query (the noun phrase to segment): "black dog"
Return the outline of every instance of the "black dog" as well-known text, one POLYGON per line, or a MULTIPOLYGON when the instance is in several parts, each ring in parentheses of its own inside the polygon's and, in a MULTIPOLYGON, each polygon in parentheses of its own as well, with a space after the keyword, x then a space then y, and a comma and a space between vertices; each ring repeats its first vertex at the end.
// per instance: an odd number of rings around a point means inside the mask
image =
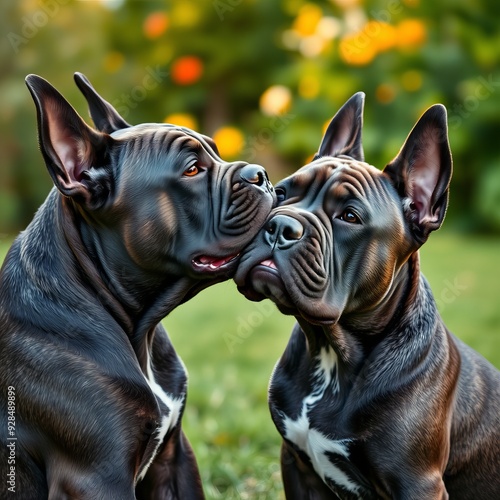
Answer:
POLYGON ((98 95, 83 75, 74 76, 88 103, 97 130, 88 127, 69 104, 48 82, 32 74, 26 80, 37 107, 40 148, 55 186, 27 229, 16 239, 5 260, 0 277, 0 377, 2 381, 1 426, 9 425, 9 435, 1 433, 2 451, 9 450, 8 482, 2 466, 2 491, 12 491, 18 499, 90 499, 178 498, 183 500, 203 497, 196 461, 181 428, 187 381, 185 370, 159 320, 207 286, 231 278, 236 268, 239 253, 262 225, 274 204, 274 193, 263 167, 242 162, 226 163, 220 158, 213 140, 188 129, 165 124, 129 125, 98 95))
POLYGON ((270 384, 269 403, 273 419, 284 440, 282 451, 282 471, 287 498, 300 499, 456 499, 500 499, 500 373, 484 359, 449 333, 439 316, 428 284, 420 273, 418 251, 430 232, 439 228, 446 212, 452 163, 448 142, 445 109, 438 104, 429 109, 415 126, 397 157, 382 172, 364 162, 361 141, 363 94, 355 94, 331 121, 314 161, 275 186, 280 205, 272 211, 267 224, 242 257, 236 278, 242 292, 255 301, 269 296, 283 313, 295 315, 298 321, 285 352, 276 367, 270 384))

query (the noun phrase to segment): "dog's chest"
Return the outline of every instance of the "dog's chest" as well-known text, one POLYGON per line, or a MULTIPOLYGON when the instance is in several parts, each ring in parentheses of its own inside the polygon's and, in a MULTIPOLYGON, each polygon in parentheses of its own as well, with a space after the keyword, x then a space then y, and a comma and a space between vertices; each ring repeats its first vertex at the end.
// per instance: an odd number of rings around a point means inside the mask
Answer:
MULTIPOLYGON (((354 440, 350 438, 339 439, 335 434, 332 421, 329 417, 333 401, 339 392, 339 384, 337 374, 337 357, 333 349, 329 347, 323 347, 317 357, 313 359, 313 368, 309 375, 311 379, 311 390, 296 404, 292 414, 293 418, 277 405, 278 398, 270 398, 271 410, 278 429, 284 438, 295 445, 298 449, 308 457, 312 466, 316 472, 329 487, 344 498, 365 498, 366 488, 366 481, 351 460, 351 450, 356 444, 354 440), (325 426, 317 423, 321 421, 325 421, 325 426)), ((275 371, 271 384, 271 393, 275 393, 283 390, 284 385, 276 386, 275 381, 279 376, 279 366, 275 371)), ((294 394, 279 394, 286 401, 294 400, 294 394)), ((288 390, 293 390, 294 385, 287 384, 288 390)))
POLYGON ((143 479, 149 467, 153 461, 158 451, 159 446, 163 441, 168 432, 176 426, 182 414, 185 397, 185 393, 179 397, 174 396, 164 390, 156 380, 152 369, 151 362, 148 355, 148 360, 146 372, 146 380, 155 396, 162 411, 162 415, 160 424, 152 437, 156 442, 156 447, 149 460, 139 475, 139 480, 143 479))

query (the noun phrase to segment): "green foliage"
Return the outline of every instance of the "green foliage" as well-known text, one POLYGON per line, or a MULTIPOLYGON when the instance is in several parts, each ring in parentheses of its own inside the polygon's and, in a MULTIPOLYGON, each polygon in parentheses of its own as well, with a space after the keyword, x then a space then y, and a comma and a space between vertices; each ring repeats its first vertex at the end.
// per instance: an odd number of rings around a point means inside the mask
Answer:
MULTIPOLYGON (((242 135, 242 146, 234 146, 234 134, 218 136, 222 152, 265 164, 274 182, 303 164, 317 149, 323 125, 349 96, 361 89, 367 94, 364 140, 367 160, 380 168, 393 157, 422 110, 438 101, 445 103, 449 111, 450 137, 455 163, 450 215, 465 225, 498 210, 497 194, 500 184, 498 172, 500 157, 496 143, 500 121, 499 22, 500 4, 493 0, 473 3, 465 1, 425 2, 418 0, 317 1, 287 0, 272 2, 265 0, 114 0, 86 2, 71 0, 6 0, 0 6, 0 26, 3 42, 0 47, 0 232, 14 231, 26 225, 52 185, 36 147, 35 112, 22 78, 33 71, 47 78, 86 116, 84 101, 70 79, 74 70, 86 73, 99 91, 121 111, 129 122, 160 121, 174 113, 187 115, 197 129, 211 135, 224 126, 231 126, 242 135), (264 93, 278 85, 288 92, 280 106, 275 96, 263 102, 264 93)), ((500 230, 500 219, 493 215, 483 229, 500 230)))
POLYGON ((489 168, 485 168, 479 181, 476 186, 476 201, 478 220, 477 227, 493 230, 500 228, 500 168, 494 165, 489 168))

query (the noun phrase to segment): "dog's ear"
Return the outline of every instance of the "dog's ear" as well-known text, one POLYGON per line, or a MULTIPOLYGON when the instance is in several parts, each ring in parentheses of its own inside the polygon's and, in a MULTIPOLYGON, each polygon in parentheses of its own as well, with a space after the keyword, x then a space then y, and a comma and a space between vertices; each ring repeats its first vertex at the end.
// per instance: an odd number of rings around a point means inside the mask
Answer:
POLYGON ((73 199, 79 203, 85 203, 90 206, 95 206, 105 193, 107 185, 105 179, 103 166, 105 162, 106 152, 113 140, 109 135, 98 132, 87 125, 74 109, 54 87, 44 79, 36 75, 27 75, 26 83, 35 103, 37 112, 39 144, 48 169, 54 183, 62 194, 73 199))
POLYGON ((73 76, 78 87, 88 102, 90 114, 96 128, 100 131, 109 134, 117 130, 127 128, 131 126, 122 118, 113 106, 99 95, 84 74, 76 72, 73 76))
POLYGON ((365 94, 362 92, 358 92, 349 99, 336 114, 329 124, 320 145, 318 153, 315 155, 315 159, 325 156, 332 156, 347 155, 358 161, 364 161, 364 155, 362 144, 363 109, 365 94))
POLYGON ((396 158, 385 167, 384 171, 390 178, 403 200, 405 215, 410 220, 414 234, 421 243, 426 240, 430 232, 439 228, 444 218, 448 203, 449 187, 452 171, 452 158, 448 140, 446 107, 437 104, 428 109, 413 128, 396 158))

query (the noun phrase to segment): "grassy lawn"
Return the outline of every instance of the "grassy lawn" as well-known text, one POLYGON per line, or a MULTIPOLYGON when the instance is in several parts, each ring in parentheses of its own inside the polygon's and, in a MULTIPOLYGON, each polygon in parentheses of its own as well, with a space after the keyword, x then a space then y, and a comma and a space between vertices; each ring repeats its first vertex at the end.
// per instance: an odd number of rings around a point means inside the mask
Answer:
MULTIPOLYGON (((270 302, 250 303, 238 294, 233 283, 223 283, 203 292, 187 304, 181 306, 165 320, 165 324, 190 373, 188 406, 184 418, 184 426, 198 459, 208 499, 283 499, 278 462, 280 441, 268 414, 266 395, 268 380, 275 363, 286 344, 294 320, 281 316, 270 302)), ((449 328, 500 368, 500 274, 499 269, 500 239, 463 235, 441 231, 432 236, 421 252, 423 272, 430 281, 443 316, 449 328)), ((4 238, 0 243, 0 261, 6 252, 9 241, 4 238)))

